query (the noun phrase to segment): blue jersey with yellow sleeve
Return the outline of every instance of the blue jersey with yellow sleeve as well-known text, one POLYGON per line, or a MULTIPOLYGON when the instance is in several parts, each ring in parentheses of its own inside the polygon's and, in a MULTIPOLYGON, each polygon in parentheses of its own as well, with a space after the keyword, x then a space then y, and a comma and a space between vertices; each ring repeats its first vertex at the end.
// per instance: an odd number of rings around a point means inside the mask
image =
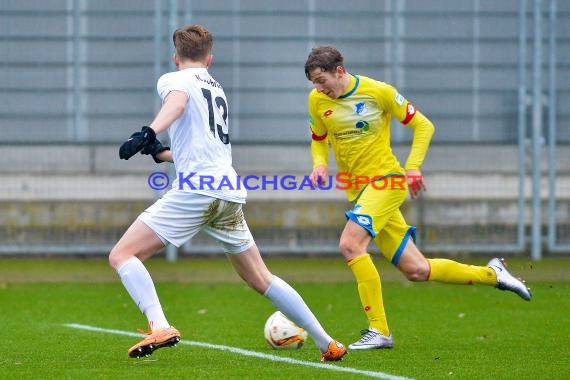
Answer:
MULTIPOLYGON (((390 124, 392 116, 415 131, 411 150, 405 168, 418 170, 423 162, 434 130, 433 124, 389 84, 363 76, 351 76, 348 92, 335 99, 313 89, 308 96, 309 119, 312 136, 312 144, 311 148, 314 167, 327 164, 329 143, 332 148, 338 167, 339 173, 343 173, 353 180, 358 176, 374 177, 405 173, 398 160, 392 151, 390 143, 390 124)), ((357 186, 350 186, 347 190, 347 198, 352 201, 358 194, 357 186)))

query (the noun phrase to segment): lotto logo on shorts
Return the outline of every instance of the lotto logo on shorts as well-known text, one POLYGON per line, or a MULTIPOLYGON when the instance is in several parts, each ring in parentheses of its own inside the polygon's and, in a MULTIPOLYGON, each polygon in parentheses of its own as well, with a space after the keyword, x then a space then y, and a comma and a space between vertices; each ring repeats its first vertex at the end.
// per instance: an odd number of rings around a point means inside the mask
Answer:
POLYGON ((357 216, 357 220, 359 224, 366 226, 371 225, 371 222, 370 217, 362 216, 357 216))

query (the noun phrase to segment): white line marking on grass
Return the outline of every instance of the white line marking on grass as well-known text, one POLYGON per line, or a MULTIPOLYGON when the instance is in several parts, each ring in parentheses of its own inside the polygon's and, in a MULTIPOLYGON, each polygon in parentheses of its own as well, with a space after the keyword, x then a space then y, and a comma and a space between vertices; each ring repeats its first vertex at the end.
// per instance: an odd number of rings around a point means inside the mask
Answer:
MULTIPOLYGON (((234 347, 195 341, 181 340, 178 344, 201 347, 231 352, 241 355, 269 360, 277 362, 282 362, 310 367, 319 368, 339 372, 343 372, 363 375, 375 378, 391 380, 411 380, 408 378, 385 373, 358 369, 354 368, 337 366, 332 364, 317 363, 272 355, 234 347)), ((65 324, 64 326, 77 329, 135 337, 144 337, 144 334, 130 332, 112 329, 108 329, 79 324, 65 324)))

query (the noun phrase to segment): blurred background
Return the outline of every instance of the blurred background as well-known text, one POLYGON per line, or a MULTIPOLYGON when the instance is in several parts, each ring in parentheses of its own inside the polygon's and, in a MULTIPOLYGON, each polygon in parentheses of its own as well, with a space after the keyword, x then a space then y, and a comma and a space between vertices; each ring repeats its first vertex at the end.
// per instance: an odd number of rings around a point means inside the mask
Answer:
MULTIPOLYGON (((333 43, 343 52, 348 71, 391 83, 436 125, 436 132, 422 171, 429 190, 418 200, 406 202, 403 211, 409 223, 418 226, 418 246, 428 254, 503 254, 539 258, 570 253, 570 2, 551 0, 353 0, 267 0, 138 0, 0 0, 0 226, 0 254, 68 254, 105 255, 139 213, 161 194, 149 188, 148 176, 157 170, 174 175, 167 164, 156 165, 147 157, 138 156, 128 161, 118 160, 118 146, 134 131, 149 123, 160 105, 155 82, 165 72, 172 71, 172 31, 185 24, 201 23, 214 34, 214 64, 209 72, 224 86, 230 105, 230 133, 236 170, 242 175, 308 175, 312 167, 306 104, 311 85, 305 77, 303 65, 312 46, 333 43)), ((249 190, 246 218, 264 254, 337 254, 338 237, 345 222, 344 211, 350 207, 341 191, 282 190, 249 190)), ((200 235, 179 249, 167 248, 168 261, 185 255, 222 253, 216 243, 200 235)), ((392 139, 394 150, 402 163, 406 160, 412 135, 409 129, 393 120, 392 139)))

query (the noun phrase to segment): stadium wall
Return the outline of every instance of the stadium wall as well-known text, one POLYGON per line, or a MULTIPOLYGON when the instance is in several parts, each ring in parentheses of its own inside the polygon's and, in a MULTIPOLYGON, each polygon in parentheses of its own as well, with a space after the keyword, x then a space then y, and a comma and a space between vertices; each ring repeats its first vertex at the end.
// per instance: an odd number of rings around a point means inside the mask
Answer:
MULTIPOLYGON (((57 252, 57 247, 79 247, 76 253, 105 253, 143 209, 152 203, 160 194, 149 186, 148 177, 156 171, 168 171, 169 164, 155 165, 148 157, 136 156, 128 161, 117 161, 117 145, 72 146, 68 145, 35 145, 26 147, 0 146, 0 155, 12 158, 0 164, 0 174, 3 178, 0 190, 0 221, 3 251, 57 252)), ((424 172, 429 190, 417 201, 408 201, 402 209, 408 221, 418 227, 420 246, 429 253, 443 250, 451 254, 469 252, 468 244, 478 243, 506 245, 515 243, 518 217, 518 175, 517 148, 512 146, 436 146, 429 151, 424 172), (479 162, 475 169, 466 170, 464 162, 479 162)), ((270 182, 265 189, 248 190, 248 203, 245 208, 249 224, 260 245, 270 252, 283 253, 336 253, 339 234, 345 222, 344 212, 350 207, 341 190, 313 191, 306 187, 302 190, 286 190, 277 183, 277 191, 270 182)), ((250 175, 282 178, 287 175, 293 176, 299 184, 310 171, 311 164, 308 145, 238 145, 234 146, 234 165, 243 177, 250 175)), ((565 241, 570 235, 570 169, 564 164, 570 161, 570 146, 559 147, 558 206, 556 214, 560 237, 565 241)), ((199 236, 181 250, 181 254, 219 252, 218 246, 204 236, 199 236)), ((530 177, 525 183, 526 212, 525 225, 528 230, 530 222, 530 177)), ((407 147, 399 146, 394 150, 401 160, 407 156, 407 147)), ((544 184, 543 203, 547 201, 546 180, 544 184)), ((253 184, 263 186, 259 180, 253 184)), ((336 173, 333 165, 330 173, 336 173)), ((175 174, 169 173, 171 180, 175 174)))
MULTIPOLYGON (((148 174, 164 168, 138 158, 123 163, 117 159, 116 146, 136 129, 150 121, 157 109, 156 78, 174 68, 170 62, 172 29, 189 22, 205 24, 215 35, 213 75, 223 84, 230 101, 232 139, 236 166, 241 173, 305 175, 310 165, 307 148, 306 96, 311 87, 301 68, 309 50, 317 44, 335 44, 343 51, 349 71, 392 83, 435 123, 437 130, 424 170, 430 187, 421 201, 408 203, 404 211, 409 220, 420 227, 420 243, 425 250, 504 252, 526 253, 531 215, 542 208, 542 215, 532 224, 548 236, 549 251, 557 239, 559 252, 570 253, 568 200, 568 146, 570 142, 570 19, 570 2, 554 1, 356 0, 267 1, 152 0, 96 1, 84 0, 0 0, 0 153, 9 158, 0 164, 0 252, 103 252, 118 238, 128 223, 158 195, 147 186, 148 174), (542 177, 530 184, 535 151, 543 148, 542 177), (529 199, 533 187, 537 187, 541 200, 538 205, 529 199), (546 172, 550 162, 556 163, 553 171, 546 172)), ((347 203, 336 192, 250 191, 250 201, 246 208, 257 237, 276 251, 305 252, 312 249, 336 252, 336 240, 347 203)), ((413 134, 395 122, 391 138, 402 161, 413 134)), ((186 252, 213 249, 198 239, 186 252)), ((533 228, 533 242, 542 239, 533 228)))

